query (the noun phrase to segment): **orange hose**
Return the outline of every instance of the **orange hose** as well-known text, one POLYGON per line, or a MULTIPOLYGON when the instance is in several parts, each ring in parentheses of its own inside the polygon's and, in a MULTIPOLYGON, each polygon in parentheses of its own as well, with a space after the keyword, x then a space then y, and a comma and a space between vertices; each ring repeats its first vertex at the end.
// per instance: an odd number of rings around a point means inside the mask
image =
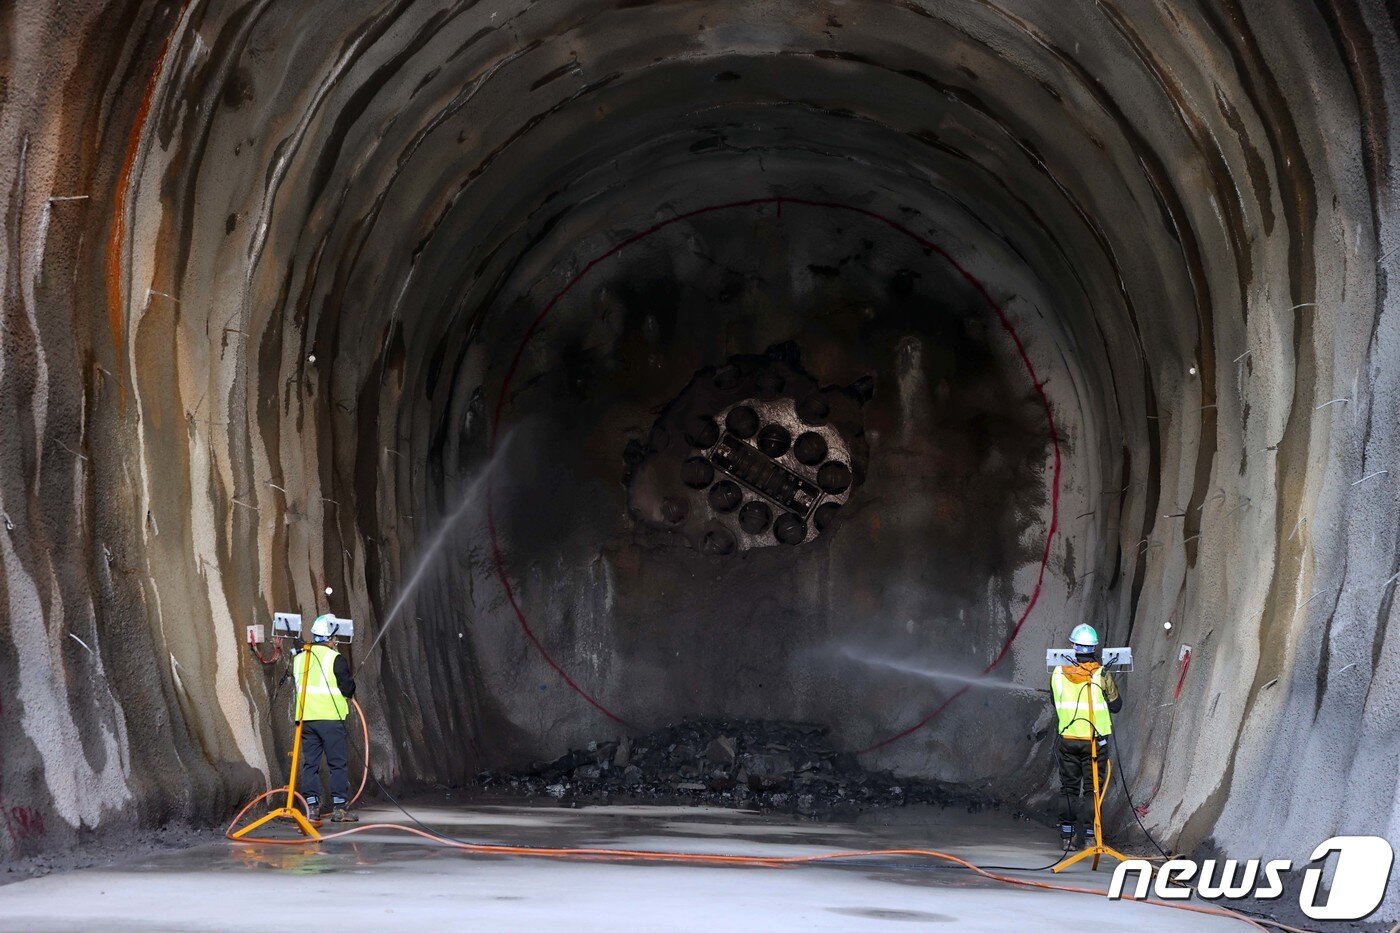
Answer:
POLYGON ((350 702, 356 712, 362 727, 363 740, 362 747, 364 751, 364 766, 359 787, 346 806, 353 806, 360 798, 364 791, 369 774, 370 764, 370 749, 367 723, 360 705, 355 699, 351 698, 350 702))
POLYGON ((1106 765, 1105 779, 1098 795, 1098 802, 1101 806, 1107 791, 1111 785, 1112 763, 1111 758, 1106 765))
MULTIPOLYGON (((234 827, 251 808, 261 801, 275 794, 284 792, 287 788, 277 787, 268 790, 250 800, 235 816, 226 830, 226 835, 230 838, 234 827)), ((308 809, 305 799, 299 792, 294 792, 294 796, 299 800, 304 810, 308 809)))
MULTIPOLYGON (((578 848, 546 848, 458 842, 402 824, 373 823, 323 835, 318 838, 273 839, 262 837, 247 837, 233 841, 246 844, 307 845, 341 838, 376 829, 406 832, 461 851, 484 854, 555 858, 568 858, 671 862, 762 867, 778 867, 868 857, 912 856, 937 859, 958 865, 988 879, 1016 886, 1104 896, 1108 893, 1099 889, 1054 884, 996 874, 955 856, 932 849, 851 850, 825 854, 790 856, 751 856, 674 852, 651 850, 578 848)), ((1228 909, 1178 903, 1123 895, 1123 900, 1140 900, 1147 904, 1237 919, 1263 931, 1264 926, 1248 917, 1228 909)), ((237 816, 226 832, 230 840, 237 816)))

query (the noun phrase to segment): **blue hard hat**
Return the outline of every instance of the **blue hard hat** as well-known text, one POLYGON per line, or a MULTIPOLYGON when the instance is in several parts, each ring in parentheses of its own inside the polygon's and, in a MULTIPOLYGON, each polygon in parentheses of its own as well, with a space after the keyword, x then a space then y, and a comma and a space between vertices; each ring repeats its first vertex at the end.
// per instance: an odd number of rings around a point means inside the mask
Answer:
POLYGON ((1069 640, 1077 652, 1084 654, 1094 653, 1099 644, 1099 636, 1095 629, 1087 624, 1079 624, 1070 633, 1069 640))

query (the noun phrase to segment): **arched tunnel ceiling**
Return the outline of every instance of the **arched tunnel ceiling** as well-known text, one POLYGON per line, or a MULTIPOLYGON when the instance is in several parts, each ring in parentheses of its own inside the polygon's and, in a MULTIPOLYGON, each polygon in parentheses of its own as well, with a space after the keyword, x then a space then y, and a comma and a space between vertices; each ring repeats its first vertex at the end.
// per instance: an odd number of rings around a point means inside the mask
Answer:
POLYGON ((1138 652, 1124 740, 1154 828, 1188 845, 1282 846, 1393 819, 1395 713, 1396 313, 1388 294, 1396 21, 1378 4, 938 2, 141 3, 12 9, 6 98, 7 312, 0 399, 14 438, 0 458, 7 626, 4 789, 49 806, 71 832, 128 814, 216 810, 270 773, 287 738, 263 671, 239 647, 244 627, 283 607, 326 604, 385 637, 364 668, 386 777, 455 780, 482 765, 543 757, 598 736, 705 713, 817 720, 885 766, 1031 796, 1044 786, 1044 702, 1021 694, 996 706, 944 683, 918 685, 852 661, 851 653, 919 655, 936 665, 1039 685, 1040 652, 1082 620, 1138 652), (693 534, 648 521, 623 455, 669 457, 652 427, 686 406, 731 404, 703 385, 772 371, 778 356, 834 399, 864 378, 873 389, 848 431, 869 456, 834 525, 800 545, 707 553, 700 513, 693 534), (444 551, 401 600, 430 547, 444 551))

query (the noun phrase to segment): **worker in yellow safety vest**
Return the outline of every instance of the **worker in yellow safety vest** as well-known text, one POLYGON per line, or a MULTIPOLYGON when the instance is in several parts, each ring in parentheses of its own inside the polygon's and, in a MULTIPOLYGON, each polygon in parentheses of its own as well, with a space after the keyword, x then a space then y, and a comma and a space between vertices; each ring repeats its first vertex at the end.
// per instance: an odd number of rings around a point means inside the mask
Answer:
POLYGON ((1075 654, 1075 663, 1056 666, 1051 672, 1051 691, 1056 708, 1058 729, 1058 767, 1064 805, 1059 820, 1062 841, 1065 851, 1081 848, 1086 842, 1093 844, 1092 758, 1093 742, 1098 744, 1097 756, 1100 780, 1104 779, 1108 756, 1107 736, 1112 732, 1112 715, 1122 708, 1122 699, 1112 675, 1097 661, 1099 638, 1095 628, 1081 623, 1069 635, 1075 654), (1079 823, 1078 802, 1082 794, 1087 799, 1088 811, 1085 822, 1079 823))
POLYGON ((359 818, 348 810, 347 733, 345 721, 356 687, 348 663, 330 643, 337 627, 334 615, 324 614, 317 617, 311 625, 312 642, 306 650, 310 660, 299 650, 293 654, 292 665, 297 687, 295 703, 301 703, 303 674, 306 673, 305 704, 301 712, 303 727, 300 771, 298 784, 306 801, 309 819, 316 820, 322 817, 319 769, 323 754, 330 775, 331 822, 357 822, 359 818))

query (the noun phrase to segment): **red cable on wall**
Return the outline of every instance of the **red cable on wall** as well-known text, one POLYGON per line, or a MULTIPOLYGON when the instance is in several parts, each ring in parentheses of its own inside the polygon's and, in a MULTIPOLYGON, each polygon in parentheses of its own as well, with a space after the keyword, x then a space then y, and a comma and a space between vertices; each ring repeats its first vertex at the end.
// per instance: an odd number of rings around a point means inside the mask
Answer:
POLYGON ((1180 670, 1179 677, 1174 692, 1173 703, 1180 698, 1191 660, 1192 650, 1190 646, 1182 646, 1180 657, 1180 670))

